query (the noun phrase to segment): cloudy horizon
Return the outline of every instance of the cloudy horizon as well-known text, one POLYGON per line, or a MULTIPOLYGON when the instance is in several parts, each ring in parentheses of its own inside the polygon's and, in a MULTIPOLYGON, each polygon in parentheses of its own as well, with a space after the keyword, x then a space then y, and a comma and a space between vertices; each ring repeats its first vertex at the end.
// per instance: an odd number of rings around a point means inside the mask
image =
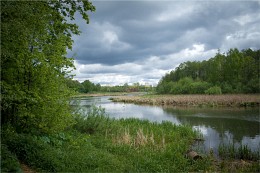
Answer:
POLYGON ((89 13, 90 21, 88 25, 77 15, 76 21, 82 33, 78 36, 73 36, 74 41, 73 50, 68 53, 69 56, 74 56, 76 69, 73 74, 77 75, 73 78, 81 82, 86 80, 103 85, 122 85, 126 83, 130 84, 138 82, 142 84, 156 85, 162 77, 183 62, 188 61, 199 61, 206 60, 214 56, 220 50, 221 53, 226 52, 231 48, 237 48, 240 50, 249 48, 254 49, 260 49, 260 1, 131 1, 93 1, 93 4, 96 8, 96 12, 89 13))

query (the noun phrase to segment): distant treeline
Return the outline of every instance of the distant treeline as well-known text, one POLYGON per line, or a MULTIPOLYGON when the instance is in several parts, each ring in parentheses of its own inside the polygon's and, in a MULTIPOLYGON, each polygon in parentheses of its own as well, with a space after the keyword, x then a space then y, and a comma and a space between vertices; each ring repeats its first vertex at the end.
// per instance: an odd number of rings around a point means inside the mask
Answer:
POLYGON ((80 82, 76 80, 68 79, 67 82, 67 86, 72 89, 76 91, 77 92, 83 93, 87 93, 95 91, 100 91, 101 89, 101 85, 99 84, 95 84, 88 80, 83 81, 85 82, 80 83, 80 82))
POLYGON ((206 61, 198 62, 199 61, 190 62, 190 61, 182 63, 174 70, 164 76, 160 81, 156 89, 157 92, 161 94, 210 94, 233 93, 259 93, 260 91, 259 85, 260 69, 260 65, 259 61, 260 57, 260 50, 254 50, 248 49, 240 51, 237 49, 231 49, 225 54, 217 53, 214 57, 206 61))
POLYGON ((116 85, 118 86, 102 86, 99 84, 92 83, 91 81, 87 80, 81 83, 80 82, 76 80, 68 79, 67 82, 68 87, 80 93, 84 93, 99 92, 144 92, 153 91, 154 88, 152 86, 142 85, 138 84, 140 83, 134 83, 133 85, 129 85, 126 83, 122 86, 116 85))

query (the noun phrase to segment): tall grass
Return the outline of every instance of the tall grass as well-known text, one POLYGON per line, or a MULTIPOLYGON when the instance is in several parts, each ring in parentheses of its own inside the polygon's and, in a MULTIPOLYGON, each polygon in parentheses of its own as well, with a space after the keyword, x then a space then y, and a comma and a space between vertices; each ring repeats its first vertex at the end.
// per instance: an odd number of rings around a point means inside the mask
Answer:
MULTIPOLYGON (((30 134, 18 134, 9 128, 2 129, 2 144, 5 146, 1 150, 12 156, 12 162, 17 163, 21 161, 38 172, 179 172, 220 171, 214 166, 214 162, 210 157, 205 155, 202 159, 195 160, 185 157, 186 154, 194 140, 200 137, 198 133, 192 129, 189 125, 175 125, 170 122, 166 122, 158 123, 135 119, 121 119, 119 120, 108 118, 102 108, 92 107, 85 116, 75 114, 75 125, 65 131, 54 134, 44 134, 37 136, 30 134)), ((0 170, 9 172, 13 169, 19 170, 19 167, 9 168, 3 165, 0 170)), ((246 148, 241 148, 242 153, 246 151, 246 148)))
POLYGON ((246 145, 240 144, 239 146, 235 146, 235 144, 234 143, 230 143, 228 144, 220 144, 218 148, 218 153, 221 158, 228 159, 236 159, 251 160, 255 161, 259 160, 260 156, 260 148, 258 148, 258 152, 254 152, 246 145))
POLYGON ((220 144, 218 150, 218 154, 221 159, 218 164, 219 164, 220 169, 224 172, 260 172, 259 155, 260 150, 258 147, 257 151, 253 151, 248 148, 247 145, 242 145, 241 143, 238 147, 232 142, 228 144, 220 144))
POLYGON ((76 124, 72 127, 61 133, 37 136, 26 134, 18 134, 12 131, 5 130, 3 143, 7 146, 6 150, 12 152, 17 159, 23 162, 39 172, 125 172, 178 172, 206 170, 209 168, 207 158, 199 161, 192 162, 184 155, 189 148, 193 140, 197 135, 190 126, 177 126, 169 122, 157 123, 153 123, 136 119, 123 119, 117 120, 108 118, 102 108, 92 107, 86 116, 75 115, 76 124))

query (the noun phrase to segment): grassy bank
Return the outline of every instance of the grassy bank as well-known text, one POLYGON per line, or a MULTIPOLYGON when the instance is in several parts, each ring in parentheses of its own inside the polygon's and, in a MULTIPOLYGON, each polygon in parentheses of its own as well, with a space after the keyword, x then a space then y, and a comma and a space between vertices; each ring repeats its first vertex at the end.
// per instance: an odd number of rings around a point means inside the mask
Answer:
POLYGON ((174 172, 227 171, 257 172, 259 169, 257 162, 242 161, 248 164, 241 165, 239 160, 239 166, 229 169, 231 161, 220 162, 215 160, 210 154, 203 154, 201 159, 195 160, 190 158, 186 155, 192 144, 200 135, 189 126, 178 126, 169 122, 157 123, 153 123, 136 119, 123 119, 117 120, 106 117, 103 109, 94 107, 88 112, 86 117, 79 116, 75 116, 76 122, 73 127, 68 128, 66 131, 54 134, 40 134, 36 135, 30 134, 18 134, 10 127, 2 127, 1 168, 1 172, 21 172, 20 162, 32 169, 38 172, 174 172))
MULTIPOLYGON (((79 115, 76 119, 76 124, 65 132, 51 135, 41 135, 17 134, 10 127, 4 129, 2 136, 2 148, 6 154, 2 157, 9 158, 11 157, 14 164, 9 165, 17 165, 18 160, 22 162, 37 171, 58 172, 123 172, 127 171, 134 172, 179 172, 196 171, 210 169, 209 163, 206 158, 196 162, 185 158, 185 154, 196 137, 198 133, 193 131, 191 127, 187 126, 177 126, 167 122, 159 124, 146 121, 141 121, 136 119, 118 120, 110 119, 103 115, 105 113, 100 109, 95 108, 88 113, 88 117, 84 118, 79 115)), ((4 163, 4 167, 2 167, 2 171, 8 171, 8 164, 4 163)), ((13 170, 21 170, 14 166, 13 170)))
POLYGON ((124 102, 129 103, 144 104, 157 105, 178 106, 193 106, 220 107, 256 107, 260 105, 260 95, 235 94, 237 95, 154 95, 134 96, 130 97, 126 96, 119 96, 111 98, 114 102, 124 102))

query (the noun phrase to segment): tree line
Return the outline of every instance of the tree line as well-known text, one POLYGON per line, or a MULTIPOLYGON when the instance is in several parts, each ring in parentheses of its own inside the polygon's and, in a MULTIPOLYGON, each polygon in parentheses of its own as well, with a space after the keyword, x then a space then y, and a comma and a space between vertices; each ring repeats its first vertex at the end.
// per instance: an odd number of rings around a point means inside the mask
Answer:
POLYGON ((236 49, 231 49, 226 53, 221 54, 219 52, 213 57, 208 60, 205 60, 201 62, 197 61, 189 61, 182 63, 176 68, 169 73, 162 77, 157 86, 156 91, 161 94, 210 94, 233 93, 259 93, 260 91, 259 83, 260 71, 260 50, 247 49, 240 51, 236 49))
POLYGON ((83 93, 102 92, 150 92, 154 90, 154 89, 152 86, 142 85, 137 82, 132 85, 128 85, 128 83, 123 84, 125 85, 107 86, 101 86, 99 83, 97 84, 94 83, 89 80, 85 80, 84 82, 80 83, 80 82, 76 80, 71 80, 73 79, 69 78, 67 80, 67 86, 75 91, 79 93, 83 93))

